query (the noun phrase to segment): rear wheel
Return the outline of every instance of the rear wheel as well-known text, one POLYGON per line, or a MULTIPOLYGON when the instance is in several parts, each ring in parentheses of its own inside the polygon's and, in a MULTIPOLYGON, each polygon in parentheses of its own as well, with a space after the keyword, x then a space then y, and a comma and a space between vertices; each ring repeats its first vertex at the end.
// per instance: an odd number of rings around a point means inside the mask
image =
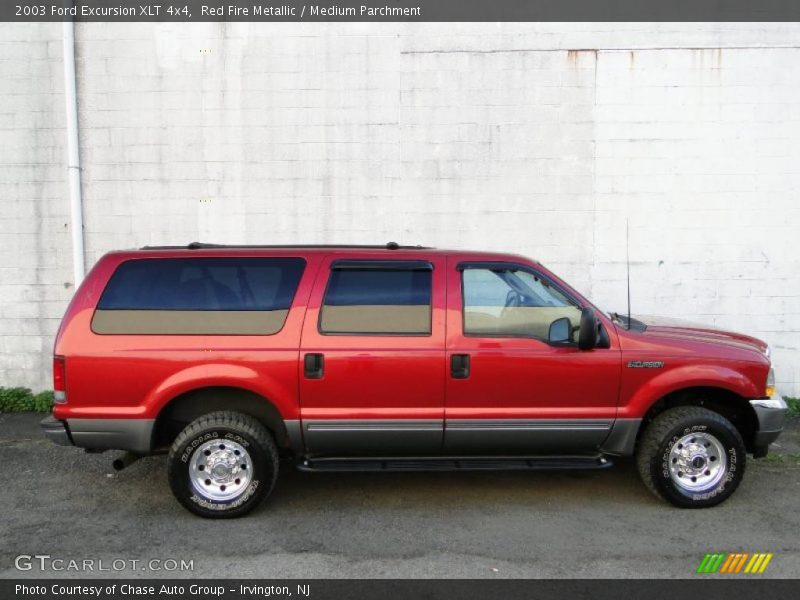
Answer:
POLYGON ((242 516, 257 506, 272 491, 278 472, 278 453, 270 432, 253 417, 236 412, 222 411, 208 414, 196 419, 180 433, 173 444, 168 457, 168 476, 171 489, 177 500, 190 511, 203 517, 222 518, 242 516))
POLYGON ((746 451, 741 435, 731 422, 719 414, 703 408, 694 406, 683 406, 670 409, 657 416, 644 432, 637 449, 637 463, 640 475, 646 485, 653 493, 677 506, 687 508, 700 508, 714 506, 726 500, 737 488, 744 474, 746 458, 746 451))

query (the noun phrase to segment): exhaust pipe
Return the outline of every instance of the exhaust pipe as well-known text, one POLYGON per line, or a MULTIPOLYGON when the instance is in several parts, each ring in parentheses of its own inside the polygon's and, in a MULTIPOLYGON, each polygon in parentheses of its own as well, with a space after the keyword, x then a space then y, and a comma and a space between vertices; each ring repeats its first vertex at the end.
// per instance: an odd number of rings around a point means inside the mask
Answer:
POLYGON ((112 462, 112 467, 117 471, 121 471, 135 462, 142 458, 142 455, 137 454, 130 452, 126 452, 112 462))

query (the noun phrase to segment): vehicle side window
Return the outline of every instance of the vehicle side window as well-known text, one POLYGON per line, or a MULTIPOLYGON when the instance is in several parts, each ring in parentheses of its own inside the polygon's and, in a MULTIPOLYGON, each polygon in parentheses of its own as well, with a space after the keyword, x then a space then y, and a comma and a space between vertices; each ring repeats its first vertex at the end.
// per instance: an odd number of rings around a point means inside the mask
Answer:
POLYGON ((581 311, 578 306, 547 281, 530 272, 510 267, 501 269, 491 268, 467 268, 462 271, 463 308, 464 314, 463 319, 465 335, 492 337, 531 337, 547 341, 550 325, 556 320, 567 316, 574 330, 573 339, 577 339, 577 330, 580 324, 581 311))
POLYGON ((432 273, 431 269, 355 268, 342 267, 332 270, 324 297, 319 324, 320 332, 324 334, 375 334, 398 335, 431 335, 431 309, 432 273))
POLYGON ((92 322, 93 332, 103 334, 244 334, 265 335, 277 333, 283 326, 306 262, 298 258, 192 258, 188 259, 146 259, 130 260, 120 264, 110 279, 98 303, 92 322))

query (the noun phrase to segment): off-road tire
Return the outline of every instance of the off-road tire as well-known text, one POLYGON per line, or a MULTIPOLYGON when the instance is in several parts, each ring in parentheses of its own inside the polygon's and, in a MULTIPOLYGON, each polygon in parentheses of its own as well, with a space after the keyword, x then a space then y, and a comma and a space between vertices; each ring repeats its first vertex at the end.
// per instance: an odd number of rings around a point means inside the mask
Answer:
POLYGON ((637 444, 636 461, 640 475, 647 488, 658 497, 682 508, 704 508, 718 505, 732 495, 743 478, 746 464, 746 449, 740 433, 731 422, 720 414, 698 406, 682 406, 669 409, 658 415, 646 428, 637 444), (695 433, 712 436, 725 451, 725 468, 720 480, 709 489, 699 493, 683 488, 675 482, 670 469, 674 457, 671 453, 679 441, 695 433))
POLYGON ((190 423, 175 439, 168 456, 168 480, 174 496, 189 511, 206 518, 230 518, 242 516, 252 510, 271 493, 277 478, 279 459, 277 449, 272 435, 262 424, 251 416, 229 411, 219 411, 207 414, 190 423), (226 499, 212 498, 197 491, 197 487, 203 483, 193 484, 192 465, 202 464, 203 456, 193 456, 216 439, 220 445, 214 444, 214 452, 219 447, 221 458, 227 457, 238 463, 231 453, 236 452, 237 456, 246 456, 249 460, 241 461, 250 472, 241 471, 247 482, 237 497, 226 499))

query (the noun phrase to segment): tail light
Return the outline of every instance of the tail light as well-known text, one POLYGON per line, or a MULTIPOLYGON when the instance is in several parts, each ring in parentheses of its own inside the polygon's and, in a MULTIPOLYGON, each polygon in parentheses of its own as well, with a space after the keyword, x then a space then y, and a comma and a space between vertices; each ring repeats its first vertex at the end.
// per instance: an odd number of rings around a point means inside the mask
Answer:
POLYGON ((60 356, 54 356, 53 363, 53 377, 54 399, 55 403, 66 403, 66 373, 65 358, 60 356))

